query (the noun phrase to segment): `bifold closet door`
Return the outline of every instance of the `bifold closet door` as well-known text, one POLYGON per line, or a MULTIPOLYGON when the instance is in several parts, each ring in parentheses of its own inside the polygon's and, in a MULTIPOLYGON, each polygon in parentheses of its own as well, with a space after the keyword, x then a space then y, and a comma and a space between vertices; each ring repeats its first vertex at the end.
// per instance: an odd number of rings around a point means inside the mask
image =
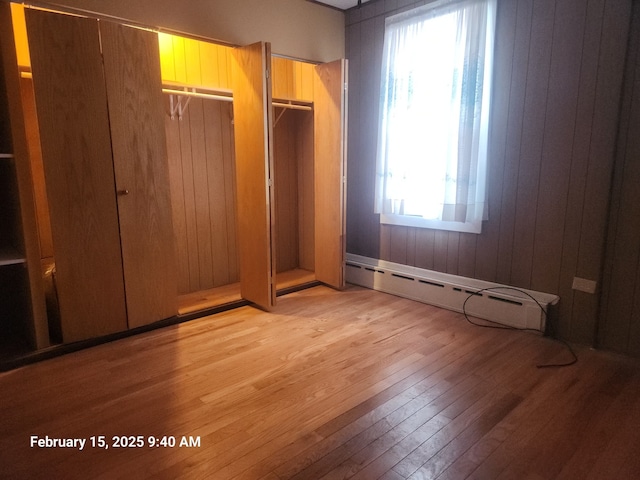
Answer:
POLYGON ((274 207, 272 181, 273 164, 272 131, 272 109, 271 84, 268 72, 271 57, 269 44, 263 42, 234 49, 233 80, 233 108, 234 118, 238 232, 241 294, 243 298, 267 310, 275 304, 275 291, 274 276, 275 270, 274 207))
POLYGON ((126 330, 127 323, 116 197, 113 182, 114 175, 105 85, 97 20, 26 9, 26 16, 38 119, 46 180, 57 274, 56 281, 62 324, 63 341, 70 342, 126 330))
POLYGON ((315 272, 317 280, 336 288, 343 288, 345 284, 344 274, 346 250, 346 168, 347 60, 339 60, 329 63, 316 65, 314 77, 314 131, 315 223, 315 272))
POLYGON ((104 21, 100 21, 100 30, 108 103, 122 250, 128 321, 129 329, 174 316, 177 312, 177 280, 172 220, 172 212, 166 143, 158 39, 155 33, 104 21))

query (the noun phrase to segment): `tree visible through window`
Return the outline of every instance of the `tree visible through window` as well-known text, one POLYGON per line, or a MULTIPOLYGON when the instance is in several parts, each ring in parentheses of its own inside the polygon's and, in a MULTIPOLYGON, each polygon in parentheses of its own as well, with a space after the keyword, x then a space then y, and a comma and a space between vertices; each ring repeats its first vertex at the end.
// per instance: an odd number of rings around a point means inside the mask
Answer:
POLYGON ((377 164, 376 213, 381 213, 381 222, 386 223, 480 233, 482 220, 486 218, 486 184, 489 120, 496 0, 440 0, 386 19, 382 71, 380 125, 377 164))

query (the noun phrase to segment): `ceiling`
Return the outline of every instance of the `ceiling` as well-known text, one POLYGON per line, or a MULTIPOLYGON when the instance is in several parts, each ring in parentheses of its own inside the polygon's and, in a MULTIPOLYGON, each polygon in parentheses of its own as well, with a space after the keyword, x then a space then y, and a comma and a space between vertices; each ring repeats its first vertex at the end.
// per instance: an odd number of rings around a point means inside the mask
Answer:
MULTIPOLYGON (((321 3, 341 10, 345 10, 357 6, 359 0, 312 0, 317 3, 321 3)), ((361 0, 361 3, 365 3, 371 0, 361 0)))

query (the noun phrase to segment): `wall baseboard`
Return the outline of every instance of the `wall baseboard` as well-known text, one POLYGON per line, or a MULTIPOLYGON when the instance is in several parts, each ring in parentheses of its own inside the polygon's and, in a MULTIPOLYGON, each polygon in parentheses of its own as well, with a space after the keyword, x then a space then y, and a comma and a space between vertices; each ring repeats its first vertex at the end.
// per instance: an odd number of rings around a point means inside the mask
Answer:
POLYGON ((468 315, 488 320, 519 329, 532 329, 544 333, 549 307, 558 303, 559 299, 557 295, 516 288, 510 286, 418 268, 347 253, 346 270, 346 282, 459 312, 465 310, 468 315))

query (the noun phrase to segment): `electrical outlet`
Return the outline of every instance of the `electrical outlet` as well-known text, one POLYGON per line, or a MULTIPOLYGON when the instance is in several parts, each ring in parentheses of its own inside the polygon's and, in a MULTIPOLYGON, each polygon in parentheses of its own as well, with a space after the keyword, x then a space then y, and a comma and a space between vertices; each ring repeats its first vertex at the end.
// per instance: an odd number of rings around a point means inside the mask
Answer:
POLYGON ((572 287, 572 289, 583 292, 591 294, 595 294, 597 286, 597 282, 595 281, 582 278, 578 277, 574 277, 572 287))

